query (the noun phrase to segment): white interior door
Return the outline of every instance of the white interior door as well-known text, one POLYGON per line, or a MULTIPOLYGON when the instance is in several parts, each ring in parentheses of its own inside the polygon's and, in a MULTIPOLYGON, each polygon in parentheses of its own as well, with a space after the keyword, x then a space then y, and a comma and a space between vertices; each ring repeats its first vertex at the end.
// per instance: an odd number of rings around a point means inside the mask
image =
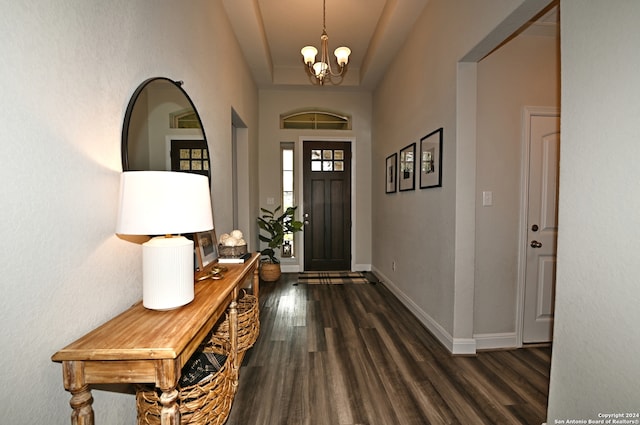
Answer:
POLYGON ((529 116, 529 165, 528 192, 525 289, 523 327, 523 343, 548 342, 552 340, 555 294, 557 223, 558 180, 559 168, 560 126, 560 115, 538 115, 534 113, 529 116))

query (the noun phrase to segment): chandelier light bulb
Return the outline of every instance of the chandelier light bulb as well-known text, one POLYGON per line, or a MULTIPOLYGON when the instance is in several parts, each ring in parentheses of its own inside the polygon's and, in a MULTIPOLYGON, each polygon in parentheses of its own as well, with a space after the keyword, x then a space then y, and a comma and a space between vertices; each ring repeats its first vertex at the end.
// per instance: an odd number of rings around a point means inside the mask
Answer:
POLYGON ((349 55, 351 54, 351 50, 347 47, 342 46, 335 49, 334 54, 336 57, 338 63, 341 67, 345 66, 348 62, 349 55))
POLYGON ((306 46, 302 48, 301 53, 303 55, 304 59, 304 63, 310 66, 311 65, 315 62, 315 58, 318 52, 316 48, 312 46, 306 46))
POLYGON ((313 65, 314 73, 315 71, 315 76, 319 78, 323 78, 326 73, 327 73, 328 67, 327 63, 321 62, 317 62, 313 65))

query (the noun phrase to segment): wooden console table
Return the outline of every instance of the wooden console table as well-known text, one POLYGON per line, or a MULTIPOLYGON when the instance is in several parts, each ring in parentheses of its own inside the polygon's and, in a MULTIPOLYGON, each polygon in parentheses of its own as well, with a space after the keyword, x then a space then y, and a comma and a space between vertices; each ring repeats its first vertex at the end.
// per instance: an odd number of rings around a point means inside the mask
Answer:
MULTIPOLYGON (((90 384, 153 383, 162 391, 161 400, 162 406, 161 425, 180 425, 180 414, 176 400, 178 396, 177 385, 182 368, 227 309, 229 313, 229 332, 233 347, 237 347, 237 316, 236 301, 240 290, 249 280, 256 298, 259 290, 258 265, 259 254, 255 253, 243 264, 227 264, 228 271, 221 280, 204 280, 195 284, 195 299, 185 306, 169 311, 155 311, 144 308, 141 302, 52 355, 53 361, 62 363, 64 388, 72 394, 70 404, 72 408, 71 423, 75 425, 94 425, 94 416, 90 384)), ((236 355, 234 367, 238 369, 240 359, 236 355)), ((206 270, 195 277, 201 276, 206 270)))

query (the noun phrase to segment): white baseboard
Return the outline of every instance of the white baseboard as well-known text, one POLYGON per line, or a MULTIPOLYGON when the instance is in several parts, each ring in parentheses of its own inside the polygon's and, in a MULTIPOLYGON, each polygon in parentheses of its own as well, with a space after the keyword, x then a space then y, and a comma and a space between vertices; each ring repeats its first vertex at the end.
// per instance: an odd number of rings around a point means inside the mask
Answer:
POLYGON ((300 272, 301 267, 297 264, 287 265, 281 264, 281 272, 284 273, 296 273, 300 272))
POLYGON ((354 271, 371 271, 372 269, 371 264, 355 264, 354 267, 354 271))
POLYGON ((505 349, 518 347, 517 340, 517 336, 515 332, 509 332, 507 333, 496 333, 478 334, 474 334, 474 338, 476 342, 478 350, 505 349))
MULTIPOLYGON (((298 264, 289 264, 289 265, 281 263, 281 271, 284 273, 297 273, 302 271, 302 267, 298 264)), ((371 271, 371 264, 354 264, 354 271, 371 271)))
POLYGON ((451 354, 458 355, 476 355, 477 349, 476 342, 474 338, 453 338, 453 345, 451 350, 451 354))
POLYGON ((474 338, 453 338, 441 325, 425 312, 399 289, 391 280, 378 270, 374 268, 373 272, 377 275, 387 288, 404 304, 425 327, 454 355, 472 355, 476 354, 476 342, 474 338))

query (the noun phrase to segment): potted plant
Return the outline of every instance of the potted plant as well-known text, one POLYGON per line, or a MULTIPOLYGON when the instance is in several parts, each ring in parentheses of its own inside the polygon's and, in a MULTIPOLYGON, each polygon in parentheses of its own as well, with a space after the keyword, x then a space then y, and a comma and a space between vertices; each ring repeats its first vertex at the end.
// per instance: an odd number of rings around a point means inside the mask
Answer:
POLYGON ((261 207, 262 216, 257 218, 257 222, 260 230, 259 237, 260 241, 267 243, 267 247, 261 250, 262 259, 260 270, 260 276, 264 281, 273 282, 278 280, 281 274, 280 262, 276 255, 276 250, 283 246, 285 234, 294 233, 302 230, 303 223, 294 219, 297 206, 289 207, 282 213, 280 205, 272 211, 261 207))

